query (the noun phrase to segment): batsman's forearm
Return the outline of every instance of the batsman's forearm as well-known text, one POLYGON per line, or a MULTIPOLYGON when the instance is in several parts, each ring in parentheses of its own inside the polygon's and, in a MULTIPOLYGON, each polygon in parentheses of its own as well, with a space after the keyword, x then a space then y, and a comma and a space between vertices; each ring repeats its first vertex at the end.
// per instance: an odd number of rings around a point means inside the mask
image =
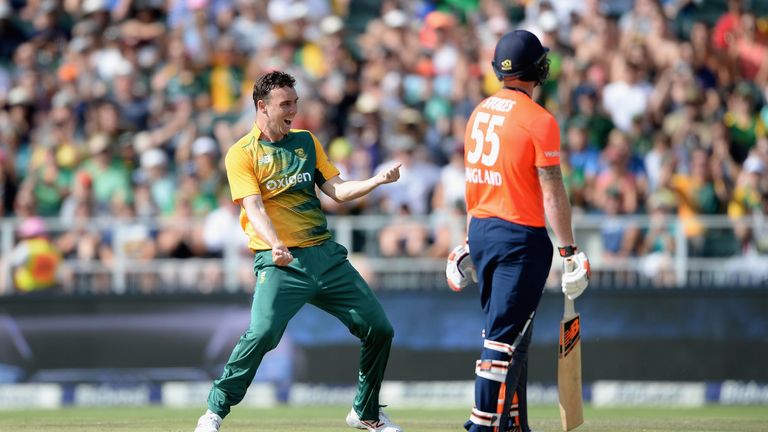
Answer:
POLYGON ((571 208, 569 200, 563 184, 561 183, 552 187, 544 193, 544 208, 545 214, 550 225, 561 246, 575 244, 572 227, 571 216, 571 208))
POLYGON ((350 180, 340 183, 335 186, 335 193, 337 201, 342 202, 350 201, 368 194, 379 185, 375 181, 373 177, 365 180, 350 180))

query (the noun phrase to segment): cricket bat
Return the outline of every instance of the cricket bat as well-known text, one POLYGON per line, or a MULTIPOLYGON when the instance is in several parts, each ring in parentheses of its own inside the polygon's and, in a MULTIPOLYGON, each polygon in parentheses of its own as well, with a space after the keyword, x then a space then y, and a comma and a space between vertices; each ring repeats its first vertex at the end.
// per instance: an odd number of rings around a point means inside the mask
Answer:
POLYGON ((575 310, 574 301, 565 296, 564 314, 560 324, 559 352, 558 359, 558 370, 557 374, 560 414, 563 431, 571 431, 583 423, 582 378, 580 333, 580 316, 575 310))

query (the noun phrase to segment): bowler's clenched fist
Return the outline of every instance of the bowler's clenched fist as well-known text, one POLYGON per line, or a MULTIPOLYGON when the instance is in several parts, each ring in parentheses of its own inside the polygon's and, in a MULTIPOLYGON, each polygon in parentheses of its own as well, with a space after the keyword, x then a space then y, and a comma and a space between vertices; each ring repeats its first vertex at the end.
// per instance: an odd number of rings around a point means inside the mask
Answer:
POLYGON ((272 255, 273 261, 275 265, 282 266, 288 265, 293 260, 293 256, 287 247, 283 245, 276 246, 278 247, 273 247, 272 251, 272 255))

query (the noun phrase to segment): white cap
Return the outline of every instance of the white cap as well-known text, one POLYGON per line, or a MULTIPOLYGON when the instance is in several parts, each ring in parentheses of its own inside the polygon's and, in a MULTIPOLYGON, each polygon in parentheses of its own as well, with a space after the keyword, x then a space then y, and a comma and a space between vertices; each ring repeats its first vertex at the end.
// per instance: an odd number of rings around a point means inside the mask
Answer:
POLYGON ((548 32, 556 30, 558 25, 558 20, 556 14, 550 10, 546 10, 541 13, 538 18, 538 23, 541 28, 544 32, 548 32))
POLYGON ((407 22, 407 17, 404 12, 398 9, 392 9, 386 13, 383 17, 383 21, 387 26, 395 28, 403 27, 407 22))
POLYGON ((305 2, 301 1, 291 5, 290 10, 290 15, 293 20, 302 19, 308 17, 310 12, 309 7, 305 2))
POLYGON ((750 155, 744 162, 743 167, 746 172, 750 173, 754 173, 761 174, 765 172, 765 165, 764 161, 759 158, 760 157, 754 155, 750 155))
POLYGON ((89 138, 87 142, 88 147, 90 152, 95 155, 103 152, 110 148, 110 139, 108 135, 104 133, 96 133, 89 138))
POLYGON ((96 12, 106 10, 108 9, 106 0, 84 0, 82 4, 82 11, 85 15, 96 12))
POLYGON ((365 114, 374 112, 378 111, 379 107, 379 102, 377 98, 372 94, 368 92, 364 92, 358 96, 355 106, 358 111, 365 114))
POLYGON ((192 153, 196 156, 206 154, 215 154, 217 146, 215 141, 213 138, 206 136, 202 136, 194 140, 192 144, 192 153))
POLYGON ((148 150, 141 155, 140 160, 141 167, 146 169, 165 165, 167 161, 167 157, 163 151, 157 148, 153 148, 148 150))
POLYGON ((7 105, 21 105, 29 103, 31 99, 27 90, 22 87, 18 86, 13 88, 8 92, 7 97, 7 105))
POLYGON ((329 15, 322 19, 319 26, 321 31, 325 34, 333 34, 338 32, 343 29, 344 24, 342 19, 335 15, 329 15))
POLYGON ((153 146, 153 142, 152 137, 150 132, 146 131, 142 131, 137 133, 133 138, 133 145, 134 151, 138 154, 142 154, 149 150, 153 146))

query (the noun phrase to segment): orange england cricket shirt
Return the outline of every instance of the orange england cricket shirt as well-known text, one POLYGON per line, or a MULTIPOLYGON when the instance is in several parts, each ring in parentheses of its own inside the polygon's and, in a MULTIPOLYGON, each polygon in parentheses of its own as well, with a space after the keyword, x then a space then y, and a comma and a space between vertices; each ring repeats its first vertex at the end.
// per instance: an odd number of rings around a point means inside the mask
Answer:
POLYGON ((552 115, 521 91, 505 88, 480 103, 470 117, 465 134, 465 162, 467 211, 474 217, 481 218, 496 217, 518 224, 535 227, 545 227, 545 219, 542 193, 536 168, 560 164, 560 132, 556 121, 552 115))

